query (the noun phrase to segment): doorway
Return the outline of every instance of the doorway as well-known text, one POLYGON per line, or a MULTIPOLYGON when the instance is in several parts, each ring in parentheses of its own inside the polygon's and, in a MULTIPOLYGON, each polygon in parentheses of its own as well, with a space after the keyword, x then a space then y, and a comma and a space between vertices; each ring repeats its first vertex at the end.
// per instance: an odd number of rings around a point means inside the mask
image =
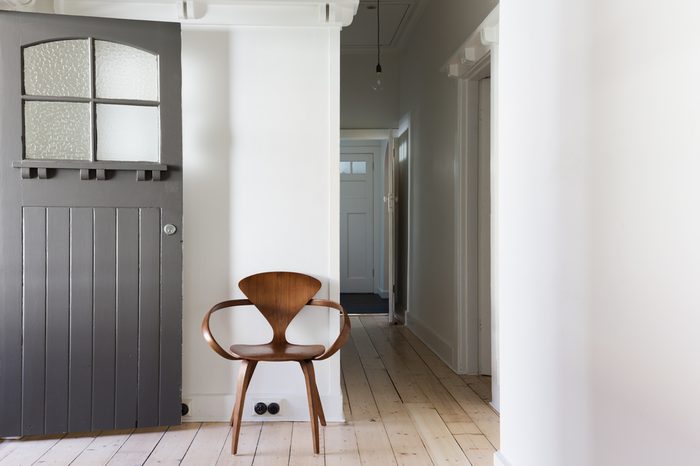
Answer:
POLYGON ((354 314, 387 314, 389 310, 388 292, 386 288, 385 231, 385 210, 383 201, 384 187, 384 161, 388 145, 388 139, 355 139, 341 141, 340 160, 340 280, 341 303, 348 312, 354 314))

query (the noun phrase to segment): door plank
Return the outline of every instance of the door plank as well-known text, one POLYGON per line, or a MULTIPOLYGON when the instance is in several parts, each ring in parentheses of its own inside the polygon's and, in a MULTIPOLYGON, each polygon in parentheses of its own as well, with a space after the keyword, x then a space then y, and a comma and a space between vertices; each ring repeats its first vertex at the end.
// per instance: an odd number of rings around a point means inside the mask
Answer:
POLYGON ((435 409, 427 408, 418 408, 409 406, 408 410, 413 421, 435 465, 452 465, 456 464, 469 465, 469 461, 460 447, 444 423, 435 409))
POLYGON ((178 229, 175 234, 165 237, 162 242, 160 256, 161 280, 160 361, 160 375, 159 415, 161 424, 172 425, 181 423, 181 408, 182 364, 181 360, 182 334, 182 277, 180 271, 182 271, 182 238, 180 229, 178 224, 181 220, 181 214, 164 208, 161 215, 161 223, 171 222, 175 224, 178 229))
POLYGON ((92 291, 93 275, 93 208, 71 208, 71 230, 70 234, 71 264, 70 346, 69 389, 69 431, 82 432, 91 430, 92 389, 93 309, 93 295, 92 291))
POLYGON ((22 407, 23 413, 22 431, 24 435, 40 434, 44 432, 46 328, 46 215, 46 209, 38 207, 25 207, 23 212, 23 321, 22 384, 23 388, 22 407))
POLYGON ((170 426, 147 461, 145 465, 154 465, 158 464, 165 465, 179 465, 185 456, 200 428, 203 423, 184 423, 178 426, 170 426))
POLYGON ((95 208, 94 213, 94 309, 93 379, 92 396, 93 400, 92 415, 92 421, 93 429, 113 429, 115 425, 115 353, 116 343, 115 339, 116 331, 116 210, 111 208, 95 208))
MULTIPOLYGON (((292 422, 265 422, 262 427, 260 439, 253 463, 254 466, 285 466, 289 463, 292 432, 292 422)), ((309 443, 311 443, 311 437, 309 437, 309 443)))
POLYGON ((71 466, 91 466, 107 464, 109 461, 127 440, 135 429, 123 429, 103 432, 92 441, 71 464, 71 466))
POLYGON ((230 430, 230 425, 227 423, 204 423, 200 428, 181 464, 184 466, 198 466, 215 465, 222 451, 226 447, 224 444, 230 430))
POLYGON ((460 446, 473 466, 493 466, 495 449, 484 435, 463 434, 454 436, 460 446))
POLYGON ((68 434, 62 438, 45 453, 41 456, 37 462, 42 465, 68 465, 80 455, 94 440, 99 433, 72 433, 68 434))
POLYGON ((116 387, 115 413, 116 425, 121 426, 135 426, 137 419, 137 390, 138 372, 137 368, 138 296, 139 287, 138 280, 138 240, 139 230, 137 209, 119 208, 117 212, 117 329, 116 378, 119 382, 116 387))
POLYGON ((111 466, 129 466, 140 465, 144 463, 155 448, 167 429, 166 427, 149 427, 151 428, 136 429, 119 449, 107 464, 111 466))
POLYGON ((159 423, 159 396, 160 324, 160 214, 159 209, 151 208, 140 209, 139 287, 138 352, 138 407, 137 414, 139 426, 153 426, 159 423))
POLYGON ((69 376, 70 299, 69 290, 70 268, 70 212, 68 208, 47 208, 47 267, 46 358, 46 402, 45 425, 46 432, 64 432, 68 430, 68 406, 66 402, 68 398, 69 376))
POLYGON ((232 431, 230 429, 216 464, 218 466, 251 466, 258 446, 263 423, 249 423, 247 422, 242 424, 239 436, 238 450, 236 455, 232 455, 230 450, 232 431))

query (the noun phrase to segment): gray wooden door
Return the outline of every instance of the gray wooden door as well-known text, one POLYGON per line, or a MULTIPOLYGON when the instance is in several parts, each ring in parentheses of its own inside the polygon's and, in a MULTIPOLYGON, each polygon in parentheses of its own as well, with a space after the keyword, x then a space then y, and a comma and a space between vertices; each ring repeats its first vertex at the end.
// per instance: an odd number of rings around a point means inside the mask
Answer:
POLYGON ((181 410, 181 299, 182 265, 181 224, 182 210, 180 25, 175 24, 8 12, 0 12, 0 317, 0 437, 178 424, 181 410))

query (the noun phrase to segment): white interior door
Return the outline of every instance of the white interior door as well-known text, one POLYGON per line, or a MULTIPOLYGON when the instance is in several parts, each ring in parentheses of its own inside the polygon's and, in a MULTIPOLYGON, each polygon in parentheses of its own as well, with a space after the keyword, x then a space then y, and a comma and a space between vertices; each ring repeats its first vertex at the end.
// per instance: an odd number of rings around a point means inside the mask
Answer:
POLYGON ((491 375, 491 310, 490 227, 491 215, 490 196, 490 79, 486 78, 479 81, 479 112, 478 147, 479 151, 478 214, 478 271, 479 333, 479 370, 482 375, 491 375))
POLYGON ((373 285, 374 224, 373 215, 373 152, 364 154, 341 154, 340 171, 341 182, 340 187, 340 288, 342 293, 373 293, 373 285))

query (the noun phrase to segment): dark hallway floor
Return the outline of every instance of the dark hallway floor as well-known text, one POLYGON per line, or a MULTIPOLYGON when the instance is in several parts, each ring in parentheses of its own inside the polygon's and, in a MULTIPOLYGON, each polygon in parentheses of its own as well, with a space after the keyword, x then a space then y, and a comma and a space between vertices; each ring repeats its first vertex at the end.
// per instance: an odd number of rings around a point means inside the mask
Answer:
POLYGON ((377 314, 388 313, 388 299, 382 299, 379 295, 371 293, 341 293, 340 298, 341 304, 348 313, 353 314, 377 314))

